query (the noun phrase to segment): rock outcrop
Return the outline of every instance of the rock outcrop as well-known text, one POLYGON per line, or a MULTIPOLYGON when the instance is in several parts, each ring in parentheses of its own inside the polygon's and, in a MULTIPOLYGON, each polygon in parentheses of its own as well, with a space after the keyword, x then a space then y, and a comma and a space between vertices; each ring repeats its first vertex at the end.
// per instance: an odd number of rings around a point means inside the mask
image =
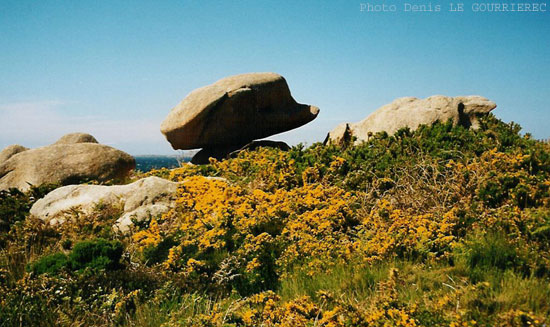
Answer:
POLYGON ((368 140, 369 135, 384 131, 392 135, 400 129, 406 127, 415 130, 421 125, 430 125, 437 121, 444 122, 451 120, 453 124, 475 129, 479 127, 479 117, 487 114, 497 107, 495 103, 481 96, 470 96, 450 97, 437 95, 422 99, 411 97, 400 98, 380 108, 363 120, 357 123, 343 123, 339 125, 329 133, 325 142, 342 143, 356 136, 356 144, 368 140))
POLYGON ((123 213, 115 224, 114 228, 122 232, 127 232, 133 224, 132 220, 141 221, 150 217, 155 217, 169 210, 174 203, 174 198, 179 184, 156 177, 148 177, 130 184, 109 186, 95 185, 72 185, 61 187, 52 191, 34 204, 30 211, 32 215, 52 224, 62 223, 71 218, 75 211, 83 215, 90 214, 95 208, 98 203, 109 206, 115 206, 120 205, 123 209, 123 213))
POLYGON ((251 73, 224 78, 211 85, 200 88, 192 92, 179 104, 171 111, 161 126, 161 130, 174 149, 193 149, 202 148, 211 153, 219 153, 221 149, 228 149, 224 154, 234 151, 256 139, 263 138, 299 127, 315 119, 319 112, 317 107, 299 104, 293 99, 286 81, 282 76, 274 73, 251 73))
POLYGON ((10 156, 7 160, 0 162, 0 190, 5 190, 11 188, 16 188, 22 191, 26 191, 33 185, 39 185, 47 183, 58 183, 64 185, 72 184, 88 180, 106 181, 113 179, 121 179, 127 176, 131 170, 135 168, 135 159, 126 153, 108 146, 95 143, 73 143, 57 144, 23 151, 10 156))
POLYGON ((92 135, 85 133, 71 133, 63 136, 57 141, 53 144, 67 144, 86 143, 98 143, 98 141, 92 135))
POLYGON ((0 153, 0 164, 1 164, 6 161, 14 155, 21 152, 28 150, 29 149, 25 147, 17 144, 15 144, 7 147, 3 149, 0 153))

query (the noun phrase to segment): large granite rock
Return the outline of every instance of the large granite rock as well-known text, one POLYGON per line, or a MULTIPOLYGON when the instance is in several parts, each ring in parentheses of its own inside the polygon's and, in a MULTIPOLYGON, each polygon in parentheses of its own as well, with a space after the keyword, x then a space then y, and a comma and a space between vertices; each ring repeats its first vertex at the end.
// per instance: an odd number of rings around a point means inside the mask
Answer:
POLYGON ((48 194, 33 205, 30 211, 32 215, 52 224, 63 223, 72 217, 76 211, 83 215, 90 214, 98 203, 109 206, 123 205, 123 213, 115 224, 114 228, 122 232, 127 232, 133 224, 132 220, 141 221, 150 217, 156 217, 167 211, 173 206, 175 197, 178 187, 178 183, 173 182, 156 177, 148 177, 126 185, 103 186, 99 185, 71 185, 58 188, 48 194))
POLYGON ((98 143, 98 141, 92 135, 85 133, 71 133, 63 136, 57 141, 53 144, 67 144, 86 143, 98 143))
POLYGON ((7 147, 3 149, 0 153, 0 164, 1 164, 6 161, 14 155, 21 152, 28 150, 29 149, 25 147, 17 144, 15 144, 7 147))
POLYGON ((421 125, 430 125, 437 121, 444 122, 451 120, 454 125, 462 125, 469 128, 477 129, 479 125, 479 117, 487 114, 497 107, 495 103, 481 96, 470 96, 450 97, 437 95, 422 99, 411 97, 400 98, 380 108, 363 120, 357 123, 343 123, 339 125, 329 133, 325 142, 342 143, 356 136, 356 144, 368 140, 369 135, 384 131, 392 135, 400 129, 406 127, 415 130, 421 125))
POLYGON ((40 185, 46 183, 59 183, 63 185, 72 184, 87 180, 107 181, 113 179, 121 179, 127 176, 131 170, 135 168, 135 159, 126 153, 108 146, 94 143, 76 143, 74 144, 57 144, 24 151, 11 156, 8 160, 0 163, 0 190, 16 188, 22 191, 28 190, 31 185, 40 185))
POLYGON ((161 130, 174 149, 185 149, 231 147, 242 146, 256 139, 263 138, 299 127, 315 119, 319 112, 317 107, 299 104, 292 98, 288 85, 283 77, 274 73, 251 73, 224 78, 211 85, 193 91, 179 104, 171 111, 161 126, 161 130))

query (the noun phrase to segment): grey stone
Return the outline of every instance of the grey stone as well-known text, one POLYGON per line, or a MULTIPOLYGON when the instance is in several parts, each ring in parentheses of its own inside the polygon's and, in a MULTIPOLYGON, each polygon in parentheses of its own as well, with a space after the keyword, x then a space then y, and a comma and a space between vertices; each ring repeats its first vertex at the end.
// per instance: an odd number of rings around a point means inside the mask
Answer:
POLYGON ((253 73, 233 76, 222 79, 211 85, 200 88, 192 92, 179 104, 171 111, 161 126, 161 130, 174 149, 188 149, 205 148, 212 149, 222 147, 244 145, 256 139, 263 138, 299 127, 315 119, 319 112, 317 107, 299 104, 293 99, 286 81, 282 76, 274 73, 253 73))
POLYGON ((98 141, 92 135, 85 133, 71 133, 63 136, 57 141, 53 144, 67 144, 86 143, 98 143, 98 141))
POLYGON ((367 141, 370 135, 385 131, 391 136, 400 129, 406 127, 415 130, 421 125, 430 125, 437 121, 444 122, 451 120, 454 125, 460 125, 474 129, 479 128, 479 117, 486 115, 496 107, 495 103, 481 96, 468 96, 450 97, 438 95, 422 99, 411 97, 400 98, 380 108, 360 122, 356 123, 342 123, 332 130, 327 136, 325 143, 329 142, 339 144, 352 137, 356 137, 356 144, 367 141))
POLYGON ((7 147, 3 149, 0 153, 0 164, 6 161, 13 156, 21 152, 28 150, 29 149, 25 147, 17 144, 15 144, 7 147))
POLYGON ((113 227, 122 232, 126 232, 130 230, 134 220, 139 221, 160 215, 170 209, 173 205, 179 184, 156 177, 148 177, 130 184, 109 186, 97 185, 71 185, 58 188, 49 193, 43 198, 37 201, 31 208, 30 213, 36 217, 52 224, 64 223, 76 211, 83 215, 90 214, 95 208, 98 203, 110 206, 122 205, 123 213, 113 227))
POLYGON ((14 155, 4 162, 0 162, 0 190, 12 188, 17 188, 22 191, 28 190, 33 185, 39 185, 47 183, 58 183, 64 185, 72 184, 88 180, 96 180, 101 182, 113 179, 124 179, 135 166, 135 159, 126 153, 108 146, 92 143, 78 143, 74 144, 56 144, 48 146, 24 151, 14 155))

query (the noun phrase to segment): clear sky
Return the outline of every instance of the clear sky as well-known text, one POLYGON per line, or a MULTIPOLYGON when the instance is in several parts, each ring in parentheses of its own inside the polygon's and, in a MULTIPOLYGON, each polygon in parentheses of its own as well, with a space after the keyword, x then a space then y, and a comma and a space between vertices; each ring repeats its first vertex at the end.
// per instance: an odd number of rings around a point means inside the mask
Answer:
MULTIPOLYGON (((385 0, 386 4, 396 4, 397 12, 360 12, 360 3, 370 3, 364 0, 287 0, 269 1, 254 0, 102 1, 0 0, 0 148, 16 143, 31 147, 48 145, 67 132, 78 131, 91 133, 100 141, 134 154, 166 154, 175 153, 159 131, 161 123, 171 109, 191 91, 227 76, 241 73, 273 71, 286 77, 296 101, 318 106, 322 111, 314 122, 295 130, 271 138, 293 143, 322 141, 328 131, 340 122, 361 120, 380 106, 402 96, 425 97, 436 94, 455 96, 477 94, 490 98, 498 104, 495 114, 504 120, 517 122, 538 138, 550 138, 550 6, 546 12, 481 13, 471 11, 472 1, 465 1, 465 12, 449 12, 449 1, 431 1, 432 6, 441 4, 441 12, 405 12, 405 1, 385 0)), ((410 0, 410 4, 425 4, 428 8, 429 1, 410 0)), ((385 3, 374 0, 370 4, 385 3)))

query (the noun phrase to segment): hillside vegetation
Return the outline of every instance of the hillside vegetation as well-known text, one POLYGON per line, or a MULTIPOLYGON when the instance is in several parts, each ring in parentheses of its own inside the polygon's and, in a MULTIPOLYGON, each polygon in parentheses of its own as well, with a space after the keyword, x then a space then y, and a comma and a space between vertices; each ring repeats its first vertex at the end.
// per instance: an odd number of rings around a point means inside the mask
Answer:
POLYGON ((550 323, 550 147, 520 133, 520 126, 490 117, 482 119, 482 129, 475 131, 443 122, 413 131, 401 130, 393 137, 378 133, 360 146, 313 145, 309 147, 297 146, 286 152, 267 148, 241 153, 235 158, 200 166, 186 165, 172 170, 160 169, 136 177, 154 175, 182 182, 174 209, 163 215, 137 224, 131 235, 118 235, 111 227, 123 209, 99 204, 91 216, 72 211, 70 220, 59 226, 50 226, 27 214, 31 204, 55 186, 36 187, 26 194, 14 191, 0 193, 0 214, 4 222, 0 239, 0 326, 414 326, 544 326, 550 323))

